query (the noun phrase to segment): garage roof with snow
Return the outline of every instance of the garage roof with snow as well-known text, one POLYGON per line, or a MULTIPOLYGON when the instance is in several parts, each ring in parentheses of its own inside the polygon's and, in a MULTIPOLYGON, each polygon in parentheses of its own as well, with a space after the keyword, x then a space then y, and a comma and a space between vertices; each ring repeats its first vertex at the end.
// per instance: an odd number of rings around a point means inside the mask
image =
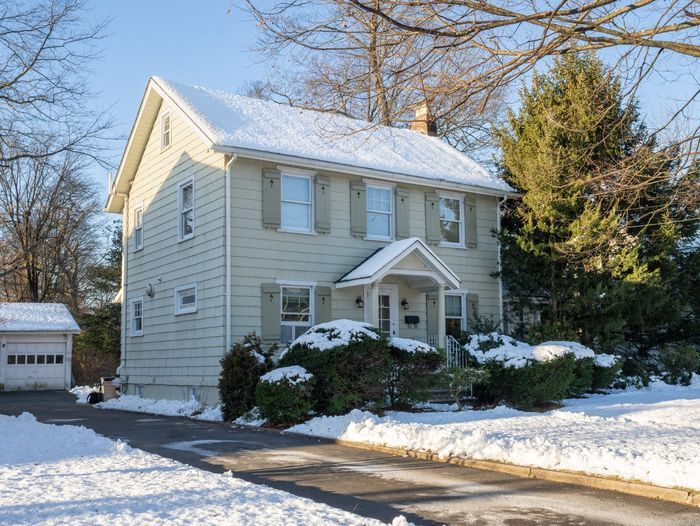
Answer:
POLYGON ((54 303, 0 303, 0 332, 61 332, 78 333, 81 329, 64 304, 54 303))

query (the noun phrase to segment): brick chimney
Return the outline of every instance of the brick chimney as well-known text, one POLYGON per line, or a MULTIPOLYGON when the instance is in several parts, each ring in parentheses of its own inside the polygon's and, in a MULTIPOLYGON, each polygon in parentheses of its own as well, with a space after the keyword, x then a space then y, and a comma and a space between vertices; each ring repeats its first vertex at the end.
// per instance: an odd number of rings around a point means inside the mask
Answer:
POLYGON ((429 136, 437 136, 437 125, 429 109, 427 101, 424 101, 416 106, 414 120, 411 121, 410 125, 410 129, 429 136))

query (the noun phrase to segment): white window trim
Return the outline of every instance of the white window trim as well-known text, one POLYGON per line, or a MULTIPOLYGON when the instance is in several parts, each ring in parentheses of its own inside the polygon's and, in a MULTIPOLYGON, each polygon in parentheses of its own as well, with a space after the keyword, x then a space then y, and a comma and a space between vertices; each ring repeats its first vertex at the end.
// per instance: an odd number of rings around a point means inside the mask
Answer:
POLYGON ((440 199, 453 199, 459 201, 460 213, 460 222, 459 235, 460 239, 458 243, 444 241, 442 240, 441 225, 442 218, 438 218, 439 223, 440 239, 439 246, 465 248, 465 232, 464 201, 464 196, 460 194, 444 193, 438 193, 438 214, 439 216, 440 199))
POLYGON ((313 175, 295 170, 286 169, 280 173, 280 182, 281 186, 280 193, 280 227, 278 231, 283 232, 309 234, 316 235, 315 228, 315 211, 314 194, 315 192, 313 175), (284 202, 309 205, 309 228, 296 228, 282 225, 283 218, 282 213, 282 206, 284 202), (290 177, 308 180, 309 186, 309 202, 294 201, 290 200, 285 200, 282 189, 284 188, 283 181, 283 177, 290 177))
POLYGON ((163 151, 168 149, 172 144, 172 132, 173 128, 172 123, 172 115, 169 109, 167 109, 161 114, 160 121, 160 150, 163 151), (168 131, 168 145, 164 144, 164 122, 167 116, 169 125, 168 131))
POLYGON ((198 294, 197 283, 189 283, 191 284, 182 285, 175 288, 174 293, 175 312, 173 313, 176 315, 188 314, 197 312, 198 298, 198 294), (194 306, 182 308, 180 305, 179 297, 179 293, 184 290, 190 289, 194 288, 195 297, 195 301, 194 306))
MULTIPOLYGON (((467 309, 467 294, 466 290, 456 290, 445 291, 445 296, 459 296, 461 300, 461 310, 462 314, 461 319, 461 330, 466 332, 467 328, 467 319, 466 315, 467 309)), ((458 319, 455 317, 449 317, 445 313, 445 319, 458 319)))
POLYGON ((132 215, 133 227, 133 237, 134 241, 133 246, 133 251, 136 252, 142 250, 144 246, 144 226, 143 205, 138 203, 133 209, 132 215), (136 238, 136 231, 138 230, 136 226, 136 216, 139 211, 141 212, 141 225, 140 229, 141 233, 141 243, 137 245, 136 238))
POLYGON ((138 337, 143 336, 144 332, 143 330, 144 326, 144 301, 142 295, 141 297, 137 297, 130 300, 129 307, 130 333, 130 337, 138 337), (136 331, 134 327, 134 303, 141 302, 141 331, 136 331))
POLYGON ((177 221, 178 237, 179 241, 185 241, 194 237, 196 230, 196 211, 195 188, 194 177, 190 177, 178 183, 178 212, 177 221), (183 213, 187 212, 183 209, 182 188, 190 184, 192 185, 192 214, 193 218, 192 233, 183 236, 184 224, 182 221, 183 213))
MULTIPOLYGON (((387 241, 391 241, 395 240, 395 193, 394 191, 395 185, 373 182, 366 182, 366 191, 370 188, 374 188, 386 190, 388 189, 390 192, 389 202, 390 206, 389 219, 389 236, 379 236, 367 234, 365 239, 370 240, 387 241)), ((369 208, 365 204, 366 210, 365 212, 367 216, 370 212, 369 208)), ((386 215, 386 212, 376 211, 370 211, 373 213, 382 213, 386 215)))
POLYGON ((301 326, 306 326, 313 327, 315 323, 315 294, 316 282, 292 281, 288 281, 276 280, 280 287, 280 295, 279 293, 280 301, 279 309, 280 317, 280 326, 292 326, 296 327, 301 326), (283 287, 294 288, 304 288, 309 289, 309 322, 283 322, 281 319, 282 315, 283 295, 283 287))

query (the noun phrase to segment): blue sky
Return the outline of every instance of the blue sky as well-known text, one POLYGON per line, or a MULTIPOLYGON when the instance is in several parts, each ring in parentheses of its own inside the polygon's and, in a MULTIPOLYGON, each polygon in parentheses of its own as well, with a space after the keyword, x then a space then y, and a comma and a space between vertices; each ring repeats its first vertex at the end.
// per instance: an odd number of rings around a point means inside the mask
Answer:
MULTIPOLYGON (((100 0, 92 4, 88 19, 112 18, 107 37, 102 41, 102 57, 92 64, 89 74, 91 88, 97 93, 96 106, 109 109, 116 124, 113 134, 120 138, 113 146, 113 163, 118 162, 149 76, 157 75, 188 83, 235 91, 248 81, 261 80, 267 76, 268 65, 261 62, 253 50, 258 29, 248 14, 232 6, 241 0, 100 0)), ((660 122, 683 97, 696 90, 698 81, 691 76, 696 62, 689 58, 674 58, 662 61, 664 71, 648 81, 640 93, 642 114, 651 126, 660 122)), ((90 171, 106 198, 107 171, 95 165, 90 171)))
MULTIPOLYGON (((135 0, 101 0, 92 5, 89 19, 112 18, 107 37, 103 40, 101 58, 91 65, 89 76, 92 90, 98 93, 95 103, 101 108, 111 107, 110 112, 117 126, 112 134, 123 138, 114 145, 114 162, 117 163, 135 116, 148 78, 157 75, 183 82, 234 90, 242 86, 246 81, 264 78, 267 67, 258 63, 258 58, 250 50, 255 43, 256 25, 239 9, 232 9, 230 0, 187 1, 183 0, 153 1, 135 0)), ((106 197, 107 175, 106 169, 96 166, 90 171, 106 197)))

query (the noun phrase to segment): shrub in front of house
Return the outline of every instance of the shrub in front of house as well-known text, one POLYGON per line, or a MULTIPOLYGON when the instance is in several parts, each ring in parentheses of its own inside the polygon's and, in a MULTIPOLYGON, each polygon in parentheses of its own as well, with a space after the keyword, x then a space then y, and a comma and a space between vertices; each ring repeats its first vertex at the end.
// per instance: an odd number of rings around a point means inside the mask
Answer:
POLYGON ((584 357, 586 358, 581 358, 575 359, 574 364, 573 378, 568 392, 573 395, 579 395, 591 391, 593 383, 593 373, 595 358, 584 357))
POLYGON ((666 383, 673 384, 689 385, 692 379, 693 373, 700 370, 700 352, 696 349, 688 345, 676 344, 670 344, 663 347, 659 353, 659 357, 663 369, 662 374, 662 378, 666 383))
POLYGON ((224 355, 221 360, 221 371, 218 384, 219 396, 222 407, 222 414, 225 421, 231 421, 243 415, 254 407, 256 387, 260 377, 273 366, 269 357, 276 349, 276 345, 264 350, 261 339, 253 333, 244 336, 242 341, 234 344, 229 352, 224 355))
POLYGON ((495 360, 487 361, 483 366, 489 381, 480 385, 475 390, 476 397, 480 402, 493 404, 503 402, 515 408, 523 410, 529 410, 549 402, 562 400, 570 391, 576 365, 574 358, 571 354, 567 354, 545 362, 531 361, 520 367, 509 366, 495 360))
POLYGON ((280 366, 300 365, 315 376, 313 394, 316 410, 325 414, 341 414, 370 402, 384 402, 384 381, 390 366, 390 358, 387 340, 377 329, 368 324, 349 320, 336 320, 314 326, 303 335, 295 340, 283 354, 279 362, 280 366))
POLYGON ((289 366, 275 369, 261 376, 255 391, 255 399, 260 415, 273 425, 280 425, 287 426, 303 422, 313 406, 313 388, 314 380, 313 375, 300 366, 289 366))
POLYGON ((444 361, 443 356, 438 350, 426 344, 413 340, 401 338, 390 338, 389 343, 389 352, 391 364, 385 382, 390 405, 394 408, 407 408, 415 401, 421 401, 426 399, 430 388, 435 386, 439 380, 437 373, 444 361))
POLYGON ((592 390, 604 389, 612 386, 618 377, 622 367, 622 360, 617 356, 606 354, 597 354, 592 369, 592 379, 591 386, 592 390))

